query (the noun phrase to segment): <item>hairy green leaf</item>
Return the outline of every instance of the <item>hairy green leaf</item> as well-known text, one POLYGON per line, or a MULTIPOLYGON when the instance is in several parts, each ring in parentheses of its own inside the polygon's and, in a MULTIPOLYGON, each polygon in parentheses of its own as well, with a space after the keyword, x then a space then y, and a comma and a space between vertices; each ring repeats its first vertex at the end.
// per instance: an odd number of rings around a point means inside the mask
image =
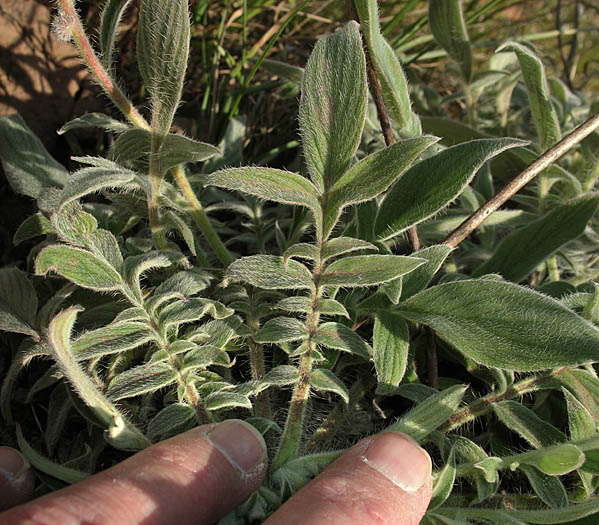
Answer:
POLYGON ((429 22, 432 34, 440 45, 447 51, 449 55, 459 63, 464 77, 467 82, 471 81, 472 73, 472 52, 463 15, 462 6, 462 0, 429 0, 429 22))
POLYGON ((288 487, 295 492, 299 490, 326 467, 340 456, 343 453, 339 451, 328 451, 292 459, 273 472, 272 477, 275 484, 281 487, 288 487))
POLYGON ((565 475, 581 467, 585 460, 585 455, 580 448, 572 444, 567 443, 544 448, 516 455, 509 458, 510 462, 513 458, 513 466, 517 466, 521 464, 527 464, 535 467, 545 474, 553 476, 565 475))
POLYGON ((347 257, 335 261, 326 267, 321 279, 321 284, 328 286, 357 287, 370 286, 391 281, 412 271, 426 261, 422 259, 413 257, 389 255, 366 255, 347 257))
POLYGON ((402 432, 408 435, 417 441, 421 441, 442 424, 456 411, 468 387, 463 385, 455 385, 444 390, 429 397, 417 405, 409 411, 396 422, 389 426, 386 430, 391 431, 402 432))
POLYGON ((523 464, 519 468, 527 477, 534 491, 544 503, 553 508, 562 508, 568 506, 568 499, 565 487, 561 481, 556 477, 545 474, 532 466, 523 464))
POLYGON ((384 191, 405 172, 424 150, 438 140, 434 137, 426 136, 403 140, 370 155, 358 162, 341 175, 328 192, 324 222, 325 233, 323 238, 327 238, 339 218, 342 209, 348 205, 360 203, 372 199, 384 191))
POLYGON ((305 339, 308 335, 305 323, 293 318, 285 317, 277 317, 266 322, 264 326, 260 329, 254 338, 256 342, 263 343, 274 343, 295 341, 305 339))
POLYGON ((285 263, 282 257, 267 255, 256 255, 238 259, 230 265, 225 274, 226 279, 233 281, 242 281, 257 287, 265 289, 314 289, 311 272, 302 264, 291 259, 285 263))
POLYGON ((402 278, 401 300, 405 300, 426 288, 448 256, 454 249, 445 244, 441 244, 428 247, 420 250, 413 253, 412 256, 427 260, 427 262, 417 268, 402 278))
POLYGON ((290 259, 295 257, 300 258, 312 260, 316 260, 318 256, 318 249, 316 245, 305 243, 298 243, 293 245, 284 252, 283 256, 285 264, 290 259))
POLYGON ((187 371, 191 369, 204 368, 214 365, 230 367, 232 363, 228 354, 223 349, 208 344, 199 346, 193 350, 187 352, 183 360, 183 370, 187 371))
POLYGON ((82 311, 82 307, 76 306, 63 311, 54 318, 49 327, 49 342, 53 356, 63 374, 69 381, 79 396, 95 415, 107 427, 106 438, 117 448, 125 450, 140 450, 150 444, 143 434, 134 426, 126 420, 124 416, 98 388, 94 382, 83 370, 73 355, 70 338, 71 334, 78 312, 82 311))
POLYGON ((596 212, 599 202, 599 194, 590 194, 569 203, 556 207, 543 216, 523 227, 514 231, 502 240, 491 258, 476 269, 473 274, 474 277, 497 272, 507 279, 516 282, 523 280, 531 273, 538 264, 553 254, 566 243, 578 237, 584 232, 587 223, 596 212))
POLYGON ((122 322, 112 323, 103 327, 84 333, 72 342, 72 349, 75 359, 80 360, 84 360, 112 354, 121 353, 136 348, 149 342, 155 338, 155 334, 148 325, 138 322, 131 321, 127 322, 122 322))
POLYGON ((314 341, 325 347, 355 354, 365 359, 370 360, 372 353, 371 347, 355 332, 346 326, 338 323, 328 322, 320 325, 317 331, 313 336, 314 341))
POLYGON ((358 25, 354 22, 350 22, 333 34, 326 35, 319 40, 306 65, 303 78, 299 114, 299 120, 304 152, 311 178, 319 194, 324 194, 342 175, 348 168, 360 142, 366 111, 367 94, 366 67, 358 25))
POLYGON ((183 254, 173 251, 161 250, 163 251, 152 251, 126 258, 123 265, 123 273, 129 285, 136 293, 138 298, 142 299, 141 281, 144 273, 157 268, 167 268, 174 264, 179 264, 189 267, 189 263, 183 254))
POLYGON ((272 168, 254 167, 242 167, 222 170, 206 175, 204 179, 206 185, 212 185, 223 188, 240 191, 260 198, 286 204, 293 204, 307 207, 313 212, 317 225, 317 232, 322 228, 318 226, 322 221, 321 207, 318 197, 318 190, 310 181, 297 174, 272 168))
POLYGON ((190 37, 190 23, 187 0, 142 0, 139 13, 139 22, 137 36, 137 55, 139 68, 144 83, 150 95, 152 107, 152 130, 164 137, 168 132, 181 97, 188 58, 190 37))
POLYGON ((378 8, 376 0, 355 0, 354 4, 359 16, 360 25, 369 54, 372 65, 376 73, 385 105, 391 117, 398 126, 398 130, 406 135, 418 135, 420 130, 418 119, 412 111, 407 81, 400 63, 393 49, 385 39, 381 32, 378 13, 378 8))
POLYGON ((453 447, 448 458, 443 467, 437 474, 434 480, 431 502, 428 508, 430 510, 434 510, 443 504, 447 499, 453 490, 456 476, 455 453, 453 447))
POLYGON ((170 363, 159 362, 159 363, 144 364, 127 370, 115 376, 108 386, 106 394, 112 401, 116 401, 127 398, 147 393, 151 393, 169 385, 176 381, 178 373, 170 363))
POLYGON ((102 53, 102 63, 106 69, 111 69, 119 27, 122 17, 131 0, 107 0, 102 11, 101 21, 100 42, 102 53))
POLYGON ((551 103, 549 90, 543 64, 533 51, 523 45, 516 42, 507 42, 498 48, 496 52, 515 52, 519 61, 528 94, 532 116, 539 138, 541 149, 545 151, 561 139, 561 134, 558 117, 551 103))
POLYGON ((35 339, 39 339, 36 316, 38 305, 38 299, 32 284, 27 277, 25 273, 16 268, 0 268, 0 330, 25 334, 31 336, 35 339))
POLYGON ((523 146, 527 143, 518 139, 502 138, 475 140, 454 146, 422 161, 411 168, 399 179, 387 194, 380 208, 375 225, 375 235, 383 239, 388 239, 436 214, 457 198, 482 166, 491 158, 510 148, 523 146))
MULTIPOLYGON (((91 127, 96 127, 119 133, 131 129, 129 125, 102 113, 87 113, 64 124, 57 132, 60 136, 65 133, 74 129, 85 129, 91 127)), ((112 2, 122 2, 123 0, 109 0, 112 2)))
POLYGON ((168 305, 160 311, 158 319, 159 324, 164 328, 185 323, 199 321, 204 315, 209 314, 215 319, 223 319, 233 314, 233 310, 225 306, 220 302, 205 298, 192 298, 184 300, 178 300, 168 305))
POLYGON ((349 403, 350 397, 349 391, 342 381, 332 372, 330 370, 321 368, 313 371, 310 376, 310 384, 313 389, 333 392, 340 396, 346 403, 349 403))
POLYGON ((118 290, 123 284, 122 278, 114 268, 98 257, 87 251, 70 246, 60 245, 52 245, 43 249, 36 258, 35 269, 37 275, 44 275, 50 270, 82 287, 100 291, 110 291, 118 290))
POLYGON ((66 204, 82 197, 102 190, 118 188, 122 187, 132 182, 137 174, 116 164, 115 163, 113 169, 109 169, 102 167, 94 167, 84 168, 71 174, 66 185, 62 192, 59 206, 59 210, 66 204))
POLYGON ((407 364, 409 345, 409 331, 406 323, 400 316, 387 313, 380 313, 376 315, 373 332, 373 357, 378 383, 376 392, 380 395, 388 395, 395 391, 404 376, 407 364))
POLYGON ((44 189, 55 187, 62 188, 67 183, 68 171, 50 155, 41 142, 26 124, 19 114, 13 114, 5 116, 0 116, 0 159, 9 183, 15 192, 34 198, 38 198, 44 189))
POLYGON ((164 440, 181 433, 194 427, 196 423, 196 411, 191 407, 181 403, 174 403, 162 409, 156 416, 154 416, 150 421, 147 428, 147 437, 154 443, 164 440))
POLYGON ((566 436, 554 426, 540 418, 530 409, 516 401, 506 400, 491 405, 499 420, 511 430, 515 432, 534 447, 539 448, 549 446, 566 441, 566 436))
POLYGON ((217 410, 225 408, 232 408, 239 407, 251 410, 253 405, 247 396, 239 393, 226 391, 218 391, 207 396, 205 400, 205 408, 208 410, 217 410))
POLYGON ((255 392, 259 393, 271 386, 284 386, 296 383, 300 377, 297 367, 290 365, 279 365, 268 372, 257 382, 255 392))
POLYGON ((595 436, 597 432, 596 424, 591 415, 581 402, 571 393, 566 388, 562 388, 563 393, 567 403, 568 425, 571 440, 581 440, 595 436))
POLYGON ((346 253, 359 250, 371 250, 378 251, 378 248, 372 244, 366 241, 349 237, 342 237, 344 236, 331 239, 325 242, 322 249, 321 257, 322 261, 326 261, 328 259, 346 253))
MULTIPOLYGON (((309 297, 299 296, 284 298, 277 303, 276 307, 280 309, 292 312, 310 313, 313 308, 313 302, 309 297)), ((340 315, 349 318, 349 314, 343 304, 333 299, 319 299, 316 309, 321 315, 340 315)))
POLYGON ((529 289, 508 282, 482 279, 450 282, 430 288, 400 303, 397 312, 409 320, 430 326, 438 335, 464 354, 479 363, 489 366, 519 371, 530 371, 595 362, 599 359, 599 330, 555 300, 529 289))
MULTIPOLYGON (((175 165, 204 161, 220 153, 217 148, 209 144, 197 141, 179 134, 169 133, 163 138, 161 151, 157 153, 160 173, 163 174, 175 165)), ((152 137, 152 132, 144 129, 134 128, 126 131, 119 136, 112 147, 109 154, 110 158, 120 162, 141 160, 145 163, 151 151, 152 137)))
POLYGON ((55 232, 50 221, 42 214, 39 212, 27 218, 19 227, 15 233, 13 239, 13 243, 16 247, 23 242, 34 238, 43 235, 55 232))

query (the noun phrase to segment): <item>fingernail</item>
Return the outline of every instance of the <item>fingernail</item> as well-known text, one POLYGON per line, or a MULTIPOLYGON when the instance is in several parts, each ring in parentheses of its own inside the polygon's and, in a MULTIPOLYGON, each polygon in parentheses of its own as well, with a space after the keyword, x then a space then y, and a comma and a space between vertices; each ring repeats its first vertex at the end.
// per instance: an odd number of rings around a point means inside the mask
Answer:
POLYGON ((5 446, 0 446, 0 474, 4 476, 9 482, 14 483, 18 482, 21 477, 29 470, 30 466, 29 462, 26 459, 20 452, 13 448, 5 446))
POLYGON ((246 474, 261 468, 265 465, 267 456, 266 451, 266 445, 261 433, 248 423, 240 420, 232 419, 221 423, 215 426, 206 436, 213 444, 229 461, 236 469, 246 474))
POLYGON ((431 477, 432 463, 429 454, 413 440, 406 435, 396 432, 385 432, 375 437, 363 456, 363 460, 370 466, 407 492, 414 492, 424 485, 431 477))

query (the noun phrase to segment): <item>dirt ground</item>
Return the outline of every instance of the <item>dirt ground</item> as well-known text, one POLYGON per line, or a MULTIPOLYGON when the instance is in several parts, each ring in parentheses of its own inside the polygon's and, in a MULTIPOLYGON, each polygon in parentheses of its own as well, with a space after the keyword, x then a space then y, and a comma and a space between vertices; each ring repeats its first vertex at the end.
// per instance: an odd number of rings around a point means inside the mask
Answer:
POLYGON ((57 142, 56 130, 69 119, 79 115, 78 109, 84 107, 89 111, 90 103, 96 96, 85 69, 78 58, 75 48, 69 43, 59 41, 51 31, 51 9, 48 0, 0 0, 0 114, 7 114, 18 111, 30 126, 40 137, 49 149, 53 150, 57 142))
MULTIPOLYGON (((0 0, 0 115, 19 112, 28 124, 41 139, 49 151, 62 162, 68 151, 64 139, 57 135, 56 130, 69 120, 87 111, 103 108, 103 103, 71 44, 59 41, 51 32, 51 3, 47 0, 0 0)), ((35 212, 35 204, 28 198, 15 195, 8 185, 0 167, 0 266, 22 261, 29 247, 13 248, 11 239, 18 226, 26 217, 35 212)))

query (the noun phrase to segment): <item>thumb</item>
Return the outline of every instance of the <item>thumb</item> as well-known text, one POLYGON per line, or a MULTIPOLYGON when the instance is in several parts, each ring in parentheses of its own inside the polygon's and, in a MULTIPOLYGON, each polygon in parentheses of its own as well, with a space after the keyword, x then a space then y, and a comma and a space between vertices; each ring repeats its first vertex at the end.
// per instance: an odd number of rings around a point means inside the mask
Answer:
POLYGON ((430 457, 418 444, 406 435, 395 432, 386 432, 363 440, 353 447, 285 503, 265 524, 270 525, 346 525, 355 524, 368 525, 375 524, 414 525, 419 524, 431 500, 432 482, 430 457))
POLYGON ((34 475, 27 460, 15 449, 5 446, 0 446, 0 512, 13 506, 23 503, 32 497, 34 489, 34 475))

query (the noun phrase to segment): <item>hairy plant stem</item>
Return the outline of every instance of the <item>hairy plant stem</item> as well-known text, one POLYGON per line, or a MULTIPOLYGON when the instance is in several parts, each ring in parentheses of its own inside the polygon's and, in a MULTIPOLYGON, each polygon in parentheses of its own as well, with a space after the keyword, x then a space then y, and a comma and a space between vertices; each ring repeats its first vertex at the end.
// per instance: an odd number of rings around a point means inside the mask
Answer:
POLYGON ((313 453, 320 449, 324 449, 325 445, 333 439, 344 422, 357 404, 364 396, 376 383, 374 376, 369 373, 365 373, 358 376, 349 391, 349 403, 342 400, 338 401, 336 405, 327 417, 326 421, 316 430, 305 446, 306 453, 313 453))
POLYGON ((104 68, 89 41, 81 20, 72 0, 57 0, 59 8, 68 19, 72 33, 73 41, 79 52, 81 57, 100 85, 122 113, 131 123, 140 128, 145 129, 150 129, 149 125, 123 92, 112 79, 108 71, 104 68))
POLYGON ((159 250, 163 250, 167 248, 167 243, 165 233, 160 221, 159 197, 162 180, 159 165, 159 146, 158 138, 153 133, 152 140, 152 150, 150 155, 149 172, 149 176, 151 183, 151 195, 148 199, 148 215, 152 234, 155 246, 159 250))
POLYGON ((313 338, 318 328, 319 318, 318 304, 322 294, 322 288, 320 284, 320 277, 322 270, 322 255, 323 243, 321 240, 318 245, 318 259, 314 262, 313 281, 315 286, 312 296, 312 308, 307 317, 306 324, 308 336, 305 344, 306 348, 301 355, 298 369, 300 376, 294 388, 285 427, 272 467, 273 472, 296 456, 301 442, 303 427, 303 422, 310 391, 310 376, 312 371, 313 359, 312 354, 315 348, 313 338))
MULTIPOLYGON (((362 45, 366 60, 366 67, 369 84, 377 110, 378 119, 381 126, 382 133, 387 147, 395 143, 389 118, 386 109, 380 86, 375 69, 372 63, 369 50, 363 35, 362 36, 362 45)), ((421 248, 416 225, 407 230, 413 251, 417 251, 421 248)), ((359 18, 352 0, 349 6, 353 18, 359 22, 359 18)))
POLYGON ((451 233, 447 237, 443 242, 455 248, 465 239, 493 213, 523 187, 575 146, 599 127, 599 114, 595 114, 542 155, 475 212, 451 233))
MULTIPOLYGON (((248 324, 251 334, 249 339, 251 376, 253 381, 259 381, 265 376, 265 366, 263 346, 255 341, 254 337, 259 328, 259 321, 253 316, 254 308, 254 297, 251 289, 249 290, 250 304, 250 312, 248 320, 248 324)), ((254 405, 255 415, 259 417, 263 417, 268 419, 272 419, 272 413, 270 399, 270 395, 268 390, 264 390, 256 396, 256 401, 254 405)))
MULTIPOLYGON (((72 0, 57 0, 59 8, 68 19, 74 43, 87 67, 105 92, 127 119, 136 127, 147 130, 151 130, 151 126, 138 111, 133 104, 113 80, 109 72, 105 69, 90 43, 80 18, 72 0)), ((185 199, 191 208, 191 216, 204 237, 223 265, 228 266, 234 259, 220 239, 209 220, 203 207, 195 195, 181 165, 170 170, 185 199)), ((156 201, 151 203, 151 198, 148 203, 149 208, 156 205, 156 201)), ((157 213, 149 209, 149 215, 157 213)), ((149 217, 151 225, 153 219, 149 217)))
POLYGON ((487 395, 473 402, 468 406, 452 415, 446 423, 437 430, 446 433, 454 430, 491 410, 493 404, 505 400, 514 399, 539 390, 541 382, 559 375, 565 368, 560 368, 542 375, 529 377, 518 382, 507 388, 505 392, 499 394, 493 393, 487 395))
POLYGON ((168 342, 162 333, 159 326, 158 327, 151 318, 149 320, 158 338, 158 345, 160 350, 164 350, 168 356, 168 364, 177 372, 177 382, 183 389, 185 397, 190 406, 195 410, 196 415, 196 419, 199 425, 205 424, 214 420, 210 413, 204 407, 198 393, 193 384, 191 384, 181 371, 178 358, 170 352, 168 342))
POLYGON ((592 190, 596 183, 599 178, 599 160, 593 163, 589 176, 586 179, 583 184, 583 193, 586 193, 592 190))

